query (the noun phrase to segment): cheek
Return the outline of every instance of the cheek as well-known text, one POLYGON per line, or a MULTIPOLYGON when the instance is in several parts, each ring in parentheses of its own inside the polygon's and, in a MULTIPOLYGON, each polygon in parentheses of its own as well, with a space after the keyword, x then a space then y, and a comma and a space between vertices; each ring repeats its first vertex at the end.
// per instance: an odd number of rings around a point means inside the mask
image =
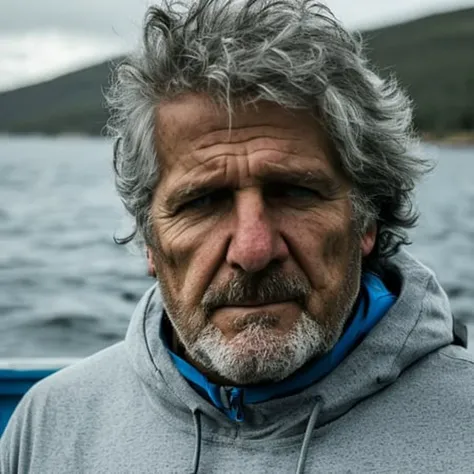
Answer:
POLYGON ((154 222, 155 234, 159 237, 163 251, 178 265, 181 261, 186 260, 189 254, 194 252, 197 247, 210 236, 212 236, 214 230, 219 223, 219 219, 215 216, 213 217, 201 218, 190 216, 179 216, 167 217, 162 216, 157 212, 153 219, 154 222))
POLYGON ((159 231, 157 235, 160 242, 162 261, 157 264, 159 276, 165 279, 165 283, 172 291, 174 299, 179 299, 181 304, 190 305, 198 304, 215 273, 223 247, 224 237, 215 223, 190 224, 183 221, 174 223, 162 222, 157 224, 159 231))
POLYGON ((293 219, 288 219, 285 223, 285 236, 291 248, 291 252, 296 260, 297 265, 301 267, 310 280, 314 288, 330 285, 331 280, 340 279, 352 256, 354 245, 352 229, 352 224, 344 212, 332 213, 315 212, 306 216, 293 219))
POLYGON ((157 239, 159 242, 165 265, 173 267, 175 270, 182 268, 185 262, 189 259, 189 255, 193 253, 198 241, 200 240, 199 235, 189 231, 189 227, 181 223, 173 223, 167 220, 158 220, 155 225, 157 239))
POLYGON ((328 233, 322 243, 322 247, 321 251, 322 255, 322 260, 329 265, 337 263, 335 262, 345 263, 350 256, 351 242, 347 234, 347 231, 342 230, 333 230, 328 233))

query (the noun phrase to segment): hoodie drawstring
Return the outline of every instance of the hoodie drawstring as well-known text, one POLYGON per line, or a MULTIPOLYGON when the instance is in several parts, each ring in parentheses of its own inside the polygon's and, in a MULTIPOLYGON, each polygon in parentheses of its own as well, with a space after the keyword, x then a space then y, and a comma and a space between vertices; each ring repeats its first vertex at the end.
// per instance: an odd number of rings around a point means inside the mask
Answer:
POLYGON ((318 417, 321 410, 321 399, 318 397, 314 406, 307 424, 306 430, 304 436, 303 442, 301 448, 297 466, 295 474, 303 474, 306 461, 307 453, 311 439, 311 436, 318 417))
MULTIPOLYGON (((321 399, 317 398, 308 421, 305 432, 296 469, 295 474, 303 474, 312 433, 316 424, 322 406, 321 399)), ((193 462, 193 467, 192 474, 198 474, 200 460, 202 435, 201 434, 201 412, 197 410, 193 412, 193 417, 195 432, 195 440, 196 438, 193 462)))
POLYGON ((193 417, 195 432, 195 436, 196 440, 195 443, 195 447, 193 461, 193 469, 192 473, 197 474, 199 469, 200 458, 201 450, 201 420, 200 418, 201 414, 199 410, 193 411, 193 417))

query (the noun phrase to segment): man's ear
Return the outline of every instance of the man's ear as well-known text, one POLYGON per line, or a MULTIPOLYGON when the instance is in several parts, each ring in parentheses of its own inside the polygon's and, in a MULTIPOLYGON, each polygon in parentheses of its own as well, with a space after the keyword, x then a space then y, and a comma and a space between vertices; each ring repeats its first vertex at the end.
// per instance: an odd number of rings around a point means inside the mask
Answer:
POLYGON ((153 261, 153 257, 152 250, 148 247, 146 248, 147 266, 147 271, 149 276, 156 278, 156 272, 155 267, 153 261))
POLYGON ((369 225, 364 233, 361 238, 361 246, 362 256, 365 257, 369 255, 372 251, 375 245, 376 238, 377 234, 377 225, 375 221, 369 225))

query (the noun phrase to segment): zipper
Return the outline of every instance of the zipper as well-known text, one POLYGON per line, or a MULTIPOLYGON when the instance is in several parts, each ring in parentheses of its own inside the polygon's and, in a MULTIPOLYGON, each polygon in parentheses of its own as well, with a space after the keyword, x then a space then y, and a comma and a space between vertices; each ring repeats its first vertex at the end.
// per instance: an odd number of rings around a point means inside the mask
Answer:
POLYGON ((227 414, 233 421, 242 422, 244 421, 244 410, 243 403, 244 393, 243 389, 239 388, 231 387, 221 387, 225 390, 221 390, 221 398, 224 406, 226 410, 227 414))

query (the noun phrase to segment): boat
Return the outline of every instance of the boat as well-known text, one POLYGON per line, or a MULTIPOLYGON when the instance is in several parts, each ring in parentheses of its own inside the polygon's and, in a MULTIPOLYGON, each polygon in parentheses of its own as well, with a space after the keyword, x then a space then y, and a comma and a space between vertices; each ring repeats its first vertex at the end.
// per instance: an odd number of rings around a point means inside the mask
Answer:
POLYGON ((80 360, 79 358, 14 358, 0 359, 0 437, 5 429, 11 416, 19 402, 28 390, 35 384, 44 378, 67 366, 72 364, 80 360))

